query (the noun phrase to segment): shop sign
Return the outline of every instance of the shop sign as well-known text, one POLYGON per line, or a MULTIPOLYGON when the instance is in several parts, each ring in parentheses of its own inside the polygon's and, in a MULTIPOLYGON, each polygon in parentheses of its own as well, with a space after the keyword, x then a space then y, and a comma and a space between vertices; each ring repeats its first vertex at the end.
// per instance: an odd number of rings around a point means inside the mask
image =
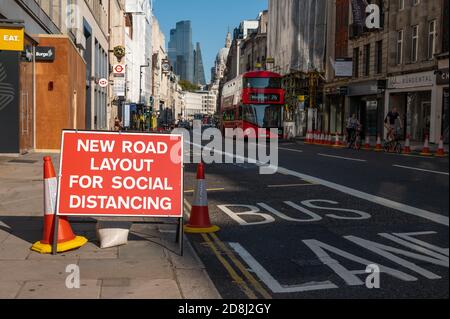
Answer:
POLYGON ((116 76, 124 76, 126 71, 126 66, 123 64, 118 64, 113 66, 113 75, 116 76))
POLYGON ((437 75, 436 81, 438 85, 448 85, 449 83, 449 68, 445 68, 447 69, 441 69, 438 71, 436 77, 437 75))
POLYGON ((430 86, 434 86, 434 72, 426 72, 420 73, 410 74, 399 76, 390 77, 388 80, 388 88, 391 89, 413 88, 417 87, 430 86))
POLYGON ((125 79, 123 78, 115 78, 114 80, 113 93, 115 96, 120 97, 124 97, 125 95, 125 79))
POLYGON ((22 27, 19 28, 15 27, 0 27, 0 50, 11 51, 24 51, 24 28, 22 27))
POLYGON ((337 58, 335 62, 335 76, 338 77, 352 77, 353 71, 353 63, 352 58, 337 58))
POLYGON ((38 61, 54 61, 55 57, 55 48, 53 47, 36 47, 35 50, 35 60, 38 61))

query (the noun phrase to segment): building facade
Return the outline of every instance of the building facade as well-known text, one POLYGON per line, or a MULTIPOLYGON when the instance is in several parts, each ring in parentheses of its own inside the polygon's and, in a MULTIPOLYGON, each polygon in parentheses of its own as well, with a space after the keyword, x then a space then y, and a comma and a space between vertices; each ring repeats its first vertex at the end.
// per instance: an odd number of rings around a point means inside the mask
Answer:
POLYGON ((192 30, 191 21, 181 21, 176 23, 176 28, 170 31, 170 38, 168 46, 168 53, 170 61, 174 69, 174 72, 183 80, 194 82, 194 50, 192 42, 192 30))
POLYGON ((51 151, 59 149, 61 128, 90 129, 108 129, 108 88, 103 88, 98 84, 100 78, 108 78, 108 52, 109 48, 108 37, 108 16, 109 6, 107 2, 89 0, 51 1, 33 0, 29 1, 15 0, 4 0, 0 8, 0 15, 2 27, 14 26, 14 29, 24 29, 24 50, 9 51, 1 50, 0 62, 3 74, 1 85, 9 87, 12 91, 8 94, 10 102, 2 108, 2 117, 7 124, 0 123, 2 127, 13 133, 11 139, 1 141, 6 145, 0 145, 0 152, 18 154, 33 150, 51 151))
POLYGON ((437 143, 442 135, 442 104, 438 103, 438 88, 437 84, 438 56, 444 52, 442 37, 444 33, 442 28, 444 19, 443 14, 444 2, 439 0, 432 0, 428 1, 391 1, 389 17, 389 44, 387 89, 385 99, 386 113, 395 106, 402 116, 404 135, 409 135, 412 141, 423 142, 427 136, 431 143, 437 143))

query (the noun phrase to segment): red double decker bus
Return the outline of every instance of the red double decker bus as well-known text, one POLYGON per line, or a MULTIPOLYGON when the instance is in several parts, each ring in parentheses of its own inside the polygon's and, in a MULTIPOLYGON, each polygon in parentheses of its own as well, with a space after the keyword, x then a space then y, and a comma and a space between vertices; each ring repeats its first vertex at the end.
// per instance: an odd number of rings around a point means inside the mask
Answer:
POLYGON ((222 91, 221 108, 222 117, 221 126, 223 134, 227 128, 234 129, 242 129, 243 134, 242 138, 280 138, 283 136, 282 119, 282 112, 284 101, 284 91, 281 84, 281 76, 276 73, 265 71, 256 71, 246 73, 225 84, 222 91), (270 129, 277 129, 277 134, 275 135, 270 132, 270 129))

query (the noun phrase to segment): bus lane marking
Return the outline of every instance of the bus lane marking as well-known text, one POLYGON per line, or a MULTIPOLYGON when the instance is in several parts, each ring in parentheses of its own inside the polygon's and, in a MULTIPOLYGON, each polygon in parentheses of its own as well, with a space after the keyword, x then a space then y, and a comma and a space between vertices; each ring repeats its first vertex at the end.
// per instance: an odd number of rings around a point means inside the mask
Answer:
MULTIPOLYGON (((409 249, 410 250, 406 250, 354 236, 343 236, 343 238, 373 253, 402 267, 410 270, 418 274, 427 279, 434 280, 442 279, 442 277, 421 267, 423 263, 441 266, 448 269, 449 267, 449 257, 435 252, 440 250, 448 251, 448 249, 435 246, 413 237, 428 234, 437 234, 434 232, 417 232, 415 233, 398 233, 388 234, 382 233, 377 235, 382 237, 409 249), (421 266, 403 258, 398 256, 405 256, 419 261, 421 266)), ((315 239, 301 240, 316 256, 321 263, 329 268, 344 281, 347 286, 362 286, 366 283, 362 280, 363 276, 367 276, 367 269, 358 269, 354 270, 348 269, 339 262, 336 258, 331 257, 330 253, 343 259, 368 267, 372 265, 377 265, 381 272, 392 277, 405 282, 411 282, 418 281, 418 278, 404 272, 361 257, 336 247, 315 239)), ((313 282, 301 285, 281 285, 240 243, 228 243, 267 287, 271 289, 273 293, 289 293, 302 292, 327 289, 342 288, 331 281, 317 282, 313 282)))

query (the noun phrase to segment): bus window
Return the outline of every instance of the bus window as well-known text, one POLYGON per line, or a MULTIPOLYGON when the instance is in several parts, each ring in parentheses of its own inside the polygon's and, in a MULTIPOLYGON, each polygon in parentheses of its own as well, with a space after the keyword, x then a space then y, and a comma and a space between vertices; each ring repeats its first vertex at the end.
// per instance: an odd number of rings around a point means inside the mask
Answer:
POLYGON ((281 89, 281 79, 279 78, 244 78, 244 88, 268 89, 281 89))

